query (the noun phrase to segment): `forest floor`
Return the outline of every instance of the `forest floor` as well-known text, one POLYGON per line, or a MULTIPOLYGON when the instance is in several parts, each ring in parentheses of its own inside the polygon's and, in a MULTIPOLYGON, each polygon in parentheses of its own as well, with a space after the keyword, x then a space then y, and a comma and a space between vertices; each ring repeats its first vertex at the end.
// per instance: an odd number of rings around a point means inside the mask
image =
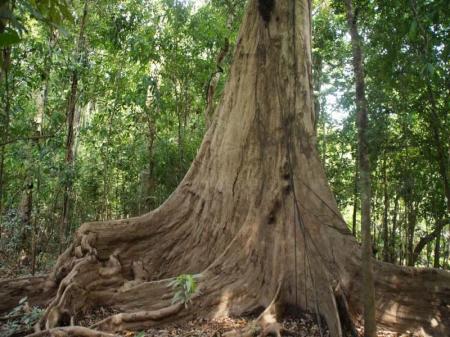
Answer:
MULTIPOLYGON (((231 318, 227 317, 213 320, 197 319, 181 324, 174 324, 159 328, 153 328, 141 331, 124 331, 119 335, 125 337, 226 337, 228 332, 239 331, 253 324, 255 317, 243 317, 231 318)), ((319 327, 314 315, 303 313, 299 315, 285 317, 281 324, 283 328, 283 336, 288 337, 330 337, 326 327, 319 327)), ((17 320, 18 325, 12 329, 11 322, 4 321, 0 321, 0 337, 17 337, 24 336, 32 332, 31 326, 20 328, 20 320, 17 320)), ((77 322, 77 325, 88 326, 115 312, 101 308, 90 313, 81 321, 77 322)), ((410 337, 418 335, 406 334, 400 334, 383 331, 379 331, 377 337, 410 337)), ((358 329, 359 336, 363 336, 362 329, 358 329)), ((259 336, 262 334, 255 332, 255 336, 259 336)))
MULTIPOLYGON (((128 337, 225 337, 227 332, 238 331, 252 325, 256 316, 249 316, 247 317, 237 317, 233 318, 229 317, 211 320, 199 319, 180 324, 173 324, 158 328, 153 328, 141 331, 125 331, 119 336, 128 337)), ((44 309, 35 307, 31 308, 24 302, 15 309, 9 314, 0 318, 0 337, 17 337, 24 336, 33 332, 32 323, 33 325, 44 309), (9 315, 12 319, 7 319, 9 315)), ((330 337, 326 327, 319 327, 315 315, 307 313, 294 313, 291 309, 281 323, 284 337, 330 337)), ((88 327, 108 316, 117 312, 104 308, 99 308, 89 313, 81 320, 75 323, 79 325, 88 327)), ((0 279, 23 276, 28 273, 24 270, 20 268, 14 269, 0 266, 0 279)), ((419 337, 418 335, 408 334, 400 334, 379 330, 377 336, 380 337, 419 337)), ((363 336, 362 327, 357 327, 359 336, 363 336)), ((259 336, 256 332, 254 336, 259 336)))
MULTIPOLYGON (((162 329, 149 329, 141 332, 141 334, 134 332, 129 332, 124 334, 125 337, 221 337, 226 337, 227 332, 238 331, 251 325, 254 318, 240 317, 242 318, 225 318, 208 321, 204 320, 199 320, 191 321, 185 324, 169 326, 162 329)), ((308 314, 304 314, 300 317, 287 317, 280 323, 284 329, 282 336, 287 337, 329 337, 329 333, 326 328, 320 329, 315 319, 308 314)), ((377 337, 412 337, 413 335, 406 334, 402 335, 380 330, 377 337)), ((363 336, 362 329, 358 329, 359 335, 361 337, 363 336)), ((261 334, 255 333, 255 336, 261 336, 261 334)))

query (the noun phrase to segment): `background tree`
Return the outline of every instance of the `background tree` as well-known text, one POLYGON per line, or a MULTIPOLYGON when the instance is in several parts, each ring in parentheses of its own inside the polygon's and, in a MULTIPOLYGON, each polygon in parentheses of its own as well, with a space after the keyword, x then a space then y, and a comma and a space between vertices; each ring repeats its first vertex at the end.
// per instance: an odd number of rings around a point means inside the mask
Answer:
POLYGON ((353 65, 355 80, 356 106, 356 115, 358 134, 358 146, 359 182, 361 202, 361 219, 362 241, 362 260, 363 290, 361 295, 364 307, 364 335, 367 337, 376 337, 375 298, 374 281, 372 267, 372 249, 371 226, 371 200, 372 196, 368 136, 368 105, 366 97, 365 88, 363 48, 363 42, 358 30, 357 16, 353 6, 352 0, 346 0, 347 20, 351 38, 352 47, 353 65))

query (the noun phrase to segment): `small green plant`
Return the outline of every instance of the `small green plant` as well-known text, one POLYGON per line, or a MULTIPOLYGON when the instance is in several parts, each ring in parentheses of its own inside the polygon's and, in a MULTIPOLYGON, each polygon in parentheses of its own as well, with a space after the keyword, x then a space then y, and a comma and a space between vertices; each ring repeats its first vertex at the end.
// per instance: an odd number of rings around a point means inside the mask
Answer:
POLYGON ((172 300, 172 304, 179 303, 183 303, 187 309, 188 304, 192 302, 192 297, 197 291, 197 287, 198 287, 197 283, 198 275, 182 274, 177 277, 168 284, 175 290, 174 296, 172 300))
POLYGON ((15 321, 8 321, 4 326, 0 328, 0 336, 2 337, 6 337, 11 336, 17 333, 21 330, 21 327, 19 323, 15 321))
POLYGON ((261 331, 261 327, 260 326, 257 322, 253 320, 253 321, 250 322, 248 326, 250 336, 257 336, 259 335, 261 331))

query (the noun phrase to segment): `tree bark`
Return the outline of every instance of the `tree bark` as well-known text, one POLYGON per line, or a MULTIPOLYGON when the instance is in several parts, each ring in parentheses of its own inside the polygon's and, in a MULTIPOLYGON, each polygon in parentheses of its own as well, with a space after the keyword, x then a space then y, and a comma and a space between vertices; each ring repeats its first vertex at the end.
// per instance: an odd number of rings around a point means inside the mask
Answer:
POLYGON ((394 206, 392 218, 392 231, 390 237, 391 237, 390 242, 390 258, 389 262, 394 263, 396 263, 397 257, 396 247, 397 235, 398 210, 399 208, 399 196, 400 195, 396 194, 394 202, 394 206))
MULTIPOLYGON (((35 137, 33 140, 34 147, 35 145, 40 155, 42 150, 41 145, 41 139, 46 138, 45 133, 45 121, 48 114, 48 103, 49 85, 52 63, 53 49, 56 43, 57 36, 52 28, 50 28, 48 41, 49 49, 45 57, 44 64, 44 72, 42 96, 42 104, 38 113, 39 114, 38 118, 40 121, 38 124, 35 137)), ((31 272, 34 277, 36 269, 37 247, 37 243, 39 232, 38 224, 40 220, 40 207, 39 202, 41 187, 41 165, 40 161, 37 161, 36 166, 33 170, 35 173, 36 188, 35 195, 35 199, 36 211, 33 218, 32 239, 32 249, 31 272)))
MULTIPOLYGON (((79 82, 78 64, 77 64, 71 75, 71 87, 68 99, 67 108, 67 119, 66 158, 65 157, 66 166, 66 175, 64 183, 64 189, 63 204, 62 217, 59 228, 59 251, 61 253, 65 245, 66 233, 69 222, 69 215, 71 199, 70 196, 73 184, 73 177, 74 151, 75 129, 74 123, 78 92, 78 80, 79 82)), ((75 58, 77 63, 81 62, 81 55, 84 44, 84 33, 88 10, 88 0, 84 0, 84 5, 83 12, 80 23, 80 27, 76 50, 76 54, 75 58)))
POLYGON ((0 238, 1 238, 3 230, 3 200, 4 180, 4 160, 5 158, 4 147, 0 147, 0 238))
MULTIPOLYGON (((444 260, 443 267, 445 269, 449 269, 450 259, 450 240, 445 240, 447 241, 444 246, 444 257, 443 262, 444 260)), ((447 235, 450 235, 450 229, 448 229, 447 235)))
POLYGON ((434 258, 433 267, 436 268, 440 268, 440 264, 441 248, 441 243, 442 229, 436 236, 435 240, 434 253, 434 258))
MULTIPOLYGON (((9 66, 9 53, 5 55, 9 49, 10 52, 10 47, 6 47, 1 49, 0 59, 2 66, 1 68, 0 66, 0 81, 1 83, 5 74, 5 70, 7 70, 9 66)), ((0 3, 0 13, 5 13, 12 12, 11 8, 13 7, 9 0, 5 0, 0 3)), ((7 27, 8 23, 8 21, 6 15, 5 16, 0 18, 0 34, 4 32, 7 27)))
POLYGON ((321 113, 320 100, 320 94, 322 83, 323 61, 322 57, 321 55, 317 55, 313 58, 314 80, 313 82, 314 86, 314 98, 315 118, 315 122, 314 120, 315 128, 315 129, 317 133, 317 129, 320 118, 321 113))
POLYGON ((406 257, 408 266, 414 266, 414 241, 415 231, 417 220, 417 212, 416 207, 414 202, 408 199, 407 204, 407 212, 406 235, 406 257))
POLYGON ((385 262, 389 262, 390 249, 389 240, 389 228, 388 223, 389 205, 390 207, 388 191, 387 170, 387 165, 385 157, 383 165, 383 205, 384 203, 383 212, 383 259, 385 262))
MULTIPOLYGON (((2 138, 5 144, 0 145, 0 238, 2 234, 3 220, 3 200, 5 185, 4 176, 5 178, 5 146, 9 139, 10 109, 9 71, 11 60, 11 47, 8 46, 1 49, 0 62, 1 60, 0 75, 0 83, 4 81, 4 102, 2 98, 4 113, 3 120, 1 121, 3 127, 2 138)), ((13 11, 14 3, 10 3, 10 1, 3 1, 0 7, 0 11, 4 13, 8 11, 13 11)), ((9 22, 4 18, 0 18, 0 33, 4 32, 9 22)))
MULTIPOLYGON (((60 325, 64 317, 78 315, 95 306, 109 306, 122 312, 95 323, 94 328, 101 331, 135 330, 200 317, 210 318, 244 314, 265 309, 256 321, 264 328, 271 325, 282 313, 281 309, 291 306, 316 313, 325 319, 332 337, 342 337, 344 322, 360 318, 362 307, 361 291, 364 286, 361 275, 360 247, 343 220, 327 182, 316 147, 311 79, 310 9, 308 0, 273 1, 250 0, 241 30, 229 79, 215 118, 206 134, 197 156, 187 174, 172 195, 156 210, 136 218, 83 224, 76 233, 73 243, 60 257, 48 279, 18 292, 20 281, 7 281, 0 285, 0 311, 6 310, 27 293, 31 304, 45 304, 45 295, 52 296, 39 326, 48 329, 60 325), (175 291, 167 285, 179 274, 197 274, 199 291, 192 297, 193 305, 187 308, 182 303, 170 304, 175 291)), ((376 270, 377 294, 377 318, 382 325, 398 331, 422 329, 433 336, 447 336, 450 330, 450 289, 450 273, 430 269, 415 270, 373 261, 376 270)))
POLYGON ((358 202, 358 182, 359 174, 358 176, 359 166, 359 162, 357 158, 357 153, 356 153, 354 178, 353 187, 353 202, 352 223, 352 235, 356 237, 357 218, 358 202))
POLYGON ((365 337, 376 337, 375 302, 375 294, 372 265, 371 216, 371 185, 369 155, 367 132, 368 132, 368 111, 367 102, 365 94, 365 88, 364 71, 362 49, 362 41, 358 32, 357 19, 354 13, 352 0, 346 0, 347 18, 352 43, 353 63, 355 77, 357 116, 359 162, 361 209, 362 254, 363 293, 362 291, 364 311, 364 333, 365 337))
POLYGON ((2 135, 4 140, 3 144, 1 145, 0 162, 0 237, 2 230, 3 201, 5 185, 5 147, 9 140, 10 113, 10 101, 9 78, 9 70, 11 59, 11 47, 6 47, 2 49, 2 55, 3 63, 1 68, 2 70, 2 75, 4 79, 4 88, 5 92, 4 97, 4 102, 3 110, 4 114, 2 123, 4 128, 4 131, 2 135))
POLYGON ((144 108, 145 116, 145 120, 147 127, 147 139, 148 143, 147 147, 148 151, 148 175, 146 183, 145 196, 144 200, 145 204, 145 210, 149 211, 155 208, 156 204, 151 198, 151 195, 154 191, 155 184, 154 177, 155 158, 154 157, 154 146, 157 135, 157 127, 155 117, 160 114, 159 102, 155 98, 155 93, 159 90, 158 86, 157 75, 156 74, 155 79, 154 87, 150 86, 147 89, 147 97, 146 102, 144 108))
POLYGON ((32 219, 33 197, 33 179, 32 175, 28 174, 25 180, 25 184, 24 188, 22 192, 22 196, 19 204, 18 211, 19 216, 22 228, 21 237, 21 248, 24 254, 21 258, 20 264, 26 264, 28 265, 30 261, 29 254, 32 248, 29 244, 30 235, 32 226, 32 219))

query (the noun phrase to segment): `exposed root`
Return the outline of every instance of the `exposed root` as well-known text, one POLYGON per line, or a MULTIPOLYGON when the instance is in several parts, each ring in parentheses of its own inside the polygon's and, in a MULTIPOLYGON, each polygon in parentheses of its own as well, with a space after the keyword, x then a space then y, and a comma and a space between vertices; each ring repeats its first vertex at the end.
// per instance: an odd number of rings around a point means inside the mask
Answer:
POLYGON ((282 327, 278 322, 267 325, 262 332, 261 337, 281 337, 282 327))
POLYGON ((62 327, 54 328, 34 333, 26 336, 27 337, 121 337, 117 335, 88 328, 79 326, 71 326, 69 327, 62 327))
POLYGON ((131 313, 122 313, 111 316, 93 325, 92 328, 104 331, 118 331, 142 329, 151 327, 169 317, 172 317, 178 313, 183 309, 184 305, 180 303, 159 310, 151 311, 143 311, 131 313))
POLYGON ((348 305, 347 299, 341 286, 338 284, 334 291, 336 300, 336 304, 341 325, 343 334, 345 336, 358 337, 358 333, 355 326, 353 317, 351 315, 348 305))
POLYGON ((277 322, 277 317, 279 314, 279 308, 276 307, 280 304, 279 300, 281 285, 283 283, 280 283, 273 299, 269 306, 259 315, 257 319, 253 321, 245 328, 241 330, 234 330, 229 332, 224 335, 227 337, 253 337, 261 335, 261 337, 281 337, 282 326, 277 322))

